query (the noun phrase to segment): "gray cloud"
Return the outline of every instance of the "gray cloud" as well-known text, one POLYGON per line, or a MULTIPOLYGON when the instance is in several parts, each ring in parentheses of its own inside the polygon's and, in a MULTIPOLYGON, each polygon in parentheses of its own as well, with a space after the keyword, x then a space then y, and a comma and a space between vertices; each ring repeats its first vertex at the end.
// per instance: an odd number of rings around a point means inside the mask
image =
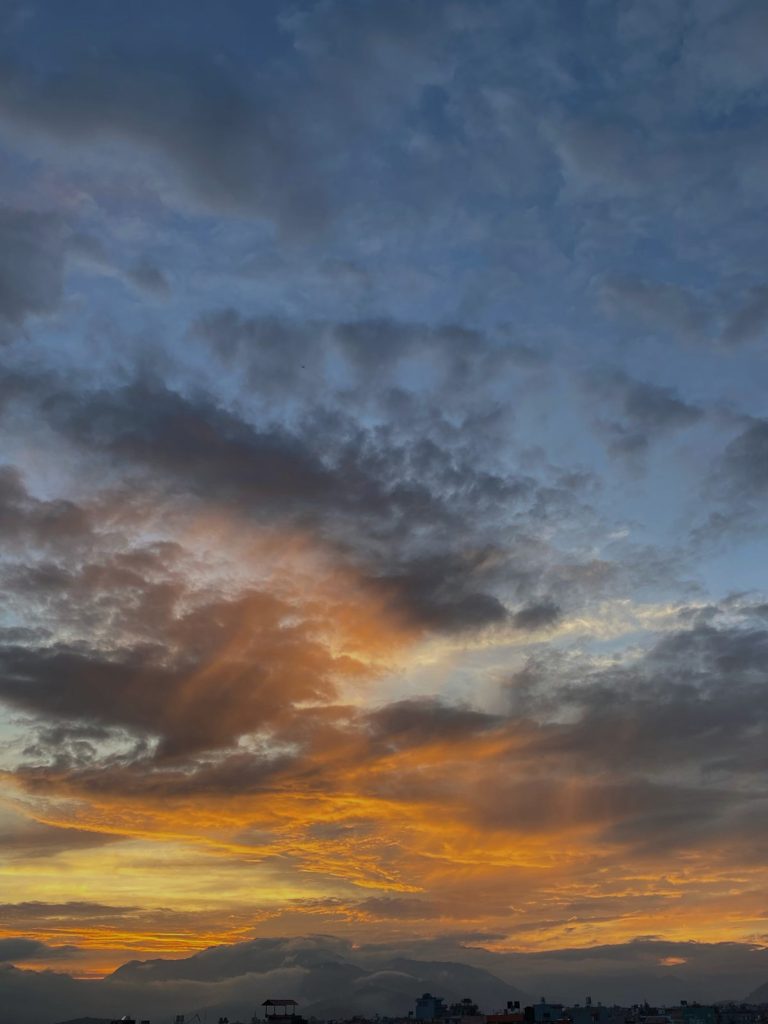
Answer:
POLYGON ((186 493, 232 505, 250 519, 313 528, 356 566, 370 585, 388 600, 393 610, 423 628, 457 631, 502 622, 507 614, 499 585, 512 586, 521 603, 537 604, 535 567, 521 563, 536 557, 525 537, 525 523, 548 518, 553 524, 578 507, 582 479, 561 477, 554 486, 543 486, 524 474, 484 468, 484 460, 475 457, 473 433, 467 428, 450 437, 413 436, 395 426, 368 427, 347 416, 318 409, 294 426, 253 424, 205 397, 187 397, 160 386, 141 382, 114 392, 53 397, 43 409, 56 428, 90 450, 152 474, 155 488, 172 493, 186 493), (513 515, 518 525, 506 531, 507 547, 499 548, 490 541, 513 515), (503 568, 518 560, 514 543, 519 536, 520 565, 503 568))
MULTIPOLYGON (((104 652, 81 646, 7 647, 0 652, 3 669, 0 697, 16 706, 54 718, 122 726, 162 738, 162 752, 170 754, 231 744, 238 736, 265 726, 295 701, 326 699, 334 695, 333 674, 339 669, 329 651, 307 633, 306 625, 285 626, 293 610, 270 595, 253 592, 233 601, 211 603, 185 613, 170 606, 162 629, 163 645, 139 645, 104 652), (207 672, 215 672, 215 685, 195 686, 195 679, 207 672), (220 668, 217 659, 222 651, 233 652, 220 668), (237 647, 246 621, 251 627, 237 647)), ((68 744, 65 764, 86 766, 92 761, 94 749, 89 743, 68 744)))
POLYGON ((21 131, 40 131, 64 144, 86 146, 95 138, 127 140, 167 160, 194 193, 218 208, 250 209, 263 215, 276 211, 284 224, 305 229, 323 220, 325 202, 293 119, 284 115, 279 91, 269 94, 246 90, 221 66, 209 61, 168 54, 156 61, 121 53, 99 55, 89 54, 57 73, 43 74, 5 62, 0 115, 21 131))
POLYGON ((125 907, 101 904, 87 901, 69 901, 62 903, 52 903, 40 901, 26 901, 28 902, 0 904, 0 911, 4 920, 22 921, 27 925, 38 920, 70 920, 121 917, 136 911, 137 907, 125 907))
POLYGON ((723 93, 731 98, 766 85, 768 75, 760 55, 768 40, 768 19, 763 5, 755 0, 746 0, 736 5, 708 5, 700 4, 697 18, 684 44, 682 58, 683 67, 696 83, 711 91, 712 102, 716 104, 723 93))
POLYGON ((646 324, 668 330, 682 340, 704 340, 711 327, 712 310, 708 302, 701 296, 688 289, 666 281, 657 281, 636 277, 610 277, 602 282, 599 291, 600 301, 606 311, 620 318, 626 313, 646 324))
POLYGON ((167 278, 157 266, 145 259, 139 262, 126 272, 127 277, 137 288, 158 296, 164 296, 168 294, 170 286, 167 278))
POLYGON ((764 285, 757 285, 740 294, 705 296, 699 292, 667 281, 657 281, 636 277, 608 278, 600 285, 599 294, 602 307, 612 316, 624 332, 628 329, 626 323, 621 323, 627 313, 641 323, 671 335, 677 340, 703 343, 719 341, 728 346, 743 344, 758 340, 764 335, 768 319, 768 288, 764 285))
POLYGON ((590 397, 599 399, 602 405, 597 409, 596 426, 606 439, 610 452, 627 457, 633 457, 646 452, 652 442, 668 433, 691 426, 703 418, 705 410, 683 400, 676 389, 633 379, 625 374, 618 373, 595 375, 586 383, 590 397))
POLYGON ((78 951, 74 946, 51 946, 43 942, 22 937, 11 937, 9 938, 0 938, 0 962, 11 963, 20 961, 47 960, 70 957, 78 951))
POLYGON ((714 461, 710 478, 706 483, 709 497, 714 506, 709 519, 709 531, 730 532, 762 521, 763 511, 761 500, 768 487, 768 420, 753 419, 743 430, 727 443, 720 457, 714 461))
POLYGON ((312 394, 321 378, 329 396, 337 392, 346 406, 376 404, 385 409, 391 391, 400 391, 404 377, 416 394, 429 394, 433 401, 449 401, 458 386, 462 391, 462 408, 470 409, 475 392, 483 393, 499 376, 521 369, 538 369, 548 360, 545 354, 506 337, 510 331, 487 332, 454 323, 434 325, 398 321, 383 317, 357 320, 300 322, 278 317, 247 317, 230 308, 209 311, 196 319, 189 334, 200 341, 225 364, 235 366, 247 376, 248 383, 273 403, 277 397, 289 401, 312 394))
POLYGON ((702 547, 726 540, 732 541, 742 536, 749 537, 763 528, 765 512, 763 499, 768 483, 768 421, 757 417, 752 418, 742 417, 741 422, 743 429, 712 459, 711 468, 701 485, 701 514, 694 523, 691 535, 695 545, 702 547))
POLYGON ((21 542, 26 541, 43 546, 57 545, 61 543, 76 544, 90 537, 90 524, 88 514, 75 503, 63 499, 41 500, 29 494, 25 486, 21 474, 14 466, 0 466, 0 529, 5 542, 21 542))
POLYGON ((723 331, 723 341, 727 344, 739 344, 756 340, 764 337, 768 326, 768 285, 762 285, 752 289, 743 301, 742 305, 729 318, 723 331))
POLYGON ((86 829, 58 827, 31 821, 25 821, 17 827, 5 827, 0 835, 0 853, 10 860, 23 860, 52 857, 66 851, 101 847, 117 841, 116 837, 102 832, 90 831, 86 829))
POLYGON ((529 605, 517 611, 512 618, 516 627, 522 630, 536 630, 553 626, 561 616, 561 610, 554 602, 544 601, 539 603, 529 605))
POLYGON ((715 466, 713 483, 720 487, 724 496, 736 502, 758 499, 768 487, 768 420, 754 419, 743 431, 727 444, 720 460, 715 466))
POLYGON ((0 208, 0 341, 13 337, 13 333, 30 315, 50 313, 62 299, 64 251, 62 223, 56 215, 29 210, 16 209, 6 206, 0 208))
POLYGON ((371 897, 360 902, 357 906, 360 910, 377 918, 401 920, 402 919, 412 919, 423 920, 431 915, 440 916, 440 908, 427 900, 416 898, 387 896, 389 897, 371 897))
POLYGON ((441 740, 459 739, 468 735, 479 735, 498 726, 501 720, 496 716, 481 712, 466 706, 450 705, 435 699, 420 698, 394 702, 370 714, 367 719, 367 725, 376 741, 382 744, 385 749, 401 749, 441 740))
POLYGON ((458 555, 448 553, 427 557, 415 557, 398 571, 392 571, 375 577, 373 582, 377 590, 388 596, 393 612, 402 614, 406 622, 414 622, 425 627, 453 632, 468 630, 505 621, 508 615, 507 609, 498 598, 475 587, 492 581, 492 574, 488 570, 488 562, 493 560, 493 551, 481 551, 458 555))

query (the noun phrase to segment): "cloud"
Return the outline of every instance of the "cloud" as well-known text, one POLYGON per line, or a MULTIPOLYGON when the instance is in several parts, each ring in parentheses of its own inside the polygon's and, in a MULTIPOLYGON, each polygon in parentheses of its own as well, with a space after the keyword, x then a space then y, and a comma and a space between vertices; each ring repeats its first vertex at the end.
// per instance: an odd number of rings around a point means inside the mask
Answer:
POLYGON ((20 473, 14 466, 0 466, 0 511, 4 540, 18 543, 25 541, 44 546, 66 543, 76 544, 89 538, 90 525, 87 513, 75 503, 64 499, 40 500, 28 493, 20 473))
POLYGON ((450 741, 478 735, 500 724, 498 717, 464 706, 447 704, 436 699, 421 698, 393 702, 369 714, 367 723, 373 734, 374 740, 386 748, 403 749, 425 745, 435 741, 450 741))
POLYGON ((703 341, 711 327, 712 310, 706 301, 694 291, 666 281, 657 281, 636 277, 609 277, 602 282, 599 289, 599 296, 603 308, 618 319, 628 312, 634 319, 670 332, 681 340, 703 341))
POLYGON ((701 420, 705 414, 703 409, 682 399, 676 389, 633 379, 622 373, 595 375, 587 382, 588 393, 601 401, 596 420, 597 429, 606 437, 611 452, 628 458, 644 453, 654 441, 668 433, 691 426, 701 420), (619 418, 608 418, 614 409, 619 418), (607 414, 600 415, 604 408, 607 414))
MULTIPOLYGON (((155 976, 161 1014, 253 996, 251 984, 296 986, 319 1008, 341 991, 359 995, 361 1013, 393 1006, 419 982, 418 951, 444 966, 465 946, 600 949, 595 956, 495 961, 544 981, 562 970, 583 996, 579 965, 610 962, 615 993, 639 964, 659 992, 706 978, 707 970, 671 977, 671 959, 695 959, 680 938, 757 936, 765 932, 765 595, 722 597, 725 562, 687 528, 689 504, 745 534, 761 520, 766 489, 756 341, 764 333, 762 78, 751 49, 763 22, 752 3, 671 5, 595 0, 568 19, 541 4, 322 3, 296 10, 185 14, 183 55, 173 19, 158 19, 151 42, 130 10, 73 24, 55 5, 10 21, 0 100, 5 207, 0 213, 0 308, 6 340, 1 388, 6 463, 0 470, 0 583, 7 602, 0 638, 3 818, 0 844, 14 875, 13 936, 88 948, 88 969, 245 936, 329 930, 341 937, 240 949, 242 973, 227 974, 213 952, 183 969, 211 968, 205 985, 156 965, 122 973, 155 976), (595 449, 595 433, 609 453, 648 467, 642 489, 595 449), (669 945, 625 948, 625 940, 653 933, 669 945), (725 51, 720 68, 707 66, 720 33, 725 51), (318 963, 332 963, 325 986, 314 980, 318 963)), ((3 982, 101 1011, 106 987, 7 970, 3 982)), ((751 586, 757 560, 741 552, 727 563, 728 586, 751 586)))
POLYGON ((358 905, 358 909, 375 918, 392 919, 400 920, 411 918, 422 920, 432 914, 439 916, 440 912, 438 907, 423 899, 400 897, 372 897, 362 901, 358 905))
POLYGON ((682 341, 721 343, 727 347, 760 340, 768 323, 768 289, 762 283, 739 292, 704 297, 701 291, 666 281, 658 281, 637 277, 609 277, 602 282, 599 289, 600 302, 604 310, 612 316, 619 330, 627 331, 626 313, 632 318, 633 331, 638 333, 633 321, 638 321, 682 341))
POLYGON ((648 163, 646 143, 638 126, 618 120, 601 120, 575 120, 549 124, 546 130, 552 146, 560 161, 567 184, 578 194, 608 196, 632 196, 648 187, 643 170, 648 163))
POLYGON ((3 830, 0 836, 0 852, 10 861, 26 861, 32 859, 53 857, 63 852, 98 848, 115 841, 113 837, 98 831, 74 828, 62 828, 25 819, 22 815, 2 814, 3 830))
POLYGON ((523 630, 536 630, 553 626, 560 617, 561 609, 553 602, 544 602, 537 604, 532 604, 517 611, 513 617, 513 621, 516 627, 523 630))
POLYGON ((749 419, 744 429, 727 443, 719 456, 714 459, 711 470, 701 489, 708 500, 704 510, 708 513, 703 523, 694 530, 694 538, 700 541, 714 537, 735 536, 741 530, 751 531, 761 526, 764 516, 761 498, 768 486, 766 463, 768 456, 768 421, 758 418, 749 419))
POLYGON ((82 445, 149 469, 201 496, 213 495, 247 509, 254 517, 325 521, 331 513, 346 528, 368 514, 383 527, 399 528, 401 519, 449 521, 457 515, 436 488, 453 486, 458 496, 473 489, 481 499, 485 489, 492 502, 514 492, 516 485, 482 472, 471 473, 466 480, 457 480, 449 453, 432 448, 423 453, 432 461, 418 467, 413 460, 420 450, 385 442, 387 437, 360 429, 356 423, 335 417, 308 419, 297 431, 280 424, 257 426, 206 397, 188 398, 167 388, 141 382, 117 391, 78 396, 61 396, 48 403, 47 412, 54 425, 82 445))
POLYGON ((50 920, 54 921, 115 917, 120 917, 134 912, 139 908, 107 905, 86 901, 69 901, 62 903, 49 903, 41 901, 30 901, 19 903, 8 903, 0 905, 4 920, 22 921, 27 924, 40 920, 50 920))
POLYGON ((757 419, 727 445, 721 463, 720 470, 724 481, 734 494, 747 499, 759 496, 768 485, 768 421, 757 419))
POLYGON ((159 268, 147 260, 142 260, 127 271, 127 278, 138 288, 146 292, 159 296, 166 296, 170 289, 168 279, 159 268))
POLYGON ((463 408, 470 409, 476 392, 484 393, 498 376, 523 368, 537 368, 546 363, 546 354, 503 336, 508 332, 471 329, 458 323, 433 324, 398 321, 390 317, 334 321, 299 321, 281 317, 245 316, 231 307, 202 313, 191 326, 190 336, 203 342, 207 349, 228 366, 234 366, 270 402, 310 397, 319 377, 324 380, 330 397, 336 392, 345 404, 384 410, 398 391, 430 396, 431 401, 446 399, 461 385, 463 408))
POLYGON ((743 301, 741 307, 734 312, 727 322, 722 335, 724 342, 729 345, 738 344, 758 340, 763 337, 768 326, 768 286, 762 285, 752 288, 743 301))
POLYGON ((212 496, 255 524, 281 523, 283 527, 310 530, 349 563, 394 616, 415 628, 457 632, 503 622, 507 614, 500 586, 505 581, 505 564, 520 562, 507 577, 521 603, 538 597, 533 568, 521 564, 535 557, 535 549, 522 542, 526 520, 548 515, 553 524, 578 503, 579 478, 559 479, 556 486, 544 486, 515 471, 487 468, 472 447, 482 442, 467 429, 446 437, 412 436, 396 428, 367 426, 354 418, 317 409, 294 425, 253 423, 205 396, 186 396, 156 384, 140 382, 113 392, 55 396, 43 406, 50 423, 80 446, 149 474, 148 485, 162 493, 187 494, 204 503, 212 496), (503 522, 514 515, 518 526, 507 530, 508 551, 491 542, 503 522))
POLYGON ((43 959, 50 960, 61 957, 71 957, 76 950, 70 946, 51 947, 42 942, 21 937, 0 938, 0 961, 5 963, 26 962, 43 959))
POLYGON ((449 632, 473 630, 483 626, 504 622, 509 614, 498 597, 473 588, 474 582, 480 583, 490 575, 484 568, 493 553, 481 551, 457 555, 448 553, 426 557, 416 557, 402 567, 401 571, 392 571, 375 577, 373 581, 377 589, 387 596, 394 611, 403 615, 406 622, 449 632))
POLYGON ((61 219, 53 214, 4 206, 0 208, 0 340, 10 340, 29 316, 51 313, 59 304, 63 295, 64 244, 61 219))
POLYGON ((325 647, 313 640, 305 625, 292 624, 293 610, 270 595, 254 592, 233 601, 215 602, 185 613, 171 612, 163 633, 164 646, 117 650, 110 654, 60 645, 44 648, 5 648, 0 654, 5 674, 0 696, 15 705, 46 716, 122 726, 161 738, 161 751, 170 754, 231 744, 241 735, 265 727, 294 702, 331 699, 334 692, 334 676, 361 670, 350 661, 335 659, 325 647))
POLYGON ((217 209, 250 210, 263 216, 275 211, 283 224, 306 229, 323 221, 325 203, 315 175, 308 173, 311 162, 291 117, 281 114, 281 94, 246 90, 221 64, 173 53, 154 59, 125 53, 89 54, 52 74, 6 63, 2 75, 4 100, 0 104, 0 115, 21 133, 41 132, 65 146, 88 147, 96 140, 130 141, 141 150, 167 160, 190 191, 217 209))
MULTIPOLYGON (((640 859, 659 857, 658 837, 663 836, 665 847, 716 851, 725 828, 731 857, 751 862, 755 818, 762 796, 752 783, 764 762, 761 734, 765 726, 756 706, 767 641, 764 628, 698 626, 667 636, 633 664, 608 669, 583 663, 534 662, 509 683, 515 711, 510 719, 436 701, 398 701, 364 717, 349 711, 325 719, 293 717, 284 735, 300 745, 294 756, 271 763, 254 754, 240 754, 193 770, 144 763, 21 769, 18 776, 35 790, 61 786, 69 793, 112 793, 144 800, 196 792, 201 796, 259 794, 260 778, 286 789, 312 765, 313 784, 333 800, 340 787, 372 803, 370 811, 375 829, 390 827, 388 806, 394 799, 403 822, 402 849, 418 860, 439 837, 411 817, 413 805, 439 808, 451 819, 454 832, 477 828, 487 844, 508 834, 547 845, 556 831, 576 830, 606 851, 623 850, 640 859), (446 765, 465 762, 471 751, 471 766, 451 782, 446 765)), ((331 835, 324 835, 326 868, 333 844, 331 835)))
POLYGON ((732 7, 712 6, 712 15, 706 17, 706 7, 702 4, 697 23, 684 42, 682 61, 685 71, 713 93, 713 104, 723 94, 730 98, 765 86, 768 76, 759 55, 768 38, 768 21, 764 7, 758 2, 748 0, 732 7))
POLYGON ((701 513, 694 522, 691 534, 694 545, 701 549, 726 540, 732 542, 739 538, 751 538, 761 529, 765 518, 762 497, 768 484, 765 469, 768 447, 768 421, 757 417, 740 417, 737 422, 742 429, 734 436, 713 456, 708 472, 700 484, 701 513))

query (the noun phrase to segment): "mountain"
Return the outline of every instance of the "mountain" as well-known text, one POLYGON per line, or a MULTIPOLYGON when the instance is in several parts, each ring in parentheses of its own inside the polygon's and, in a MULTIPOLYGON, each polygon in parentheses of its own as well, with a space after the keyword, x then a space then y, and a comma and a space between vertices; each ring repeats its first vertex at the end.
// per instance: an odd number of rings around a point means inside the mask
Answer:
MULTIPOLYGON (((353 962, 346 947, 336 949, 331 940, 316 940, 317 944, 301 945, 285 940, 256 940, 231 946, 214 947, 182 960, 132 961, 120 967, 110 976, 110 980, 124 983, 197 982, 220 983, 235 979, 252 978, 253 999, 248 1006, 248 1014, 265 998, 296 998, 304 1015, 323 1017, 384 1014, 401 1015, 412 1009, 415 999, 425 991, 434 991, 450 1002, 469 996, 487 1008, 503 1007, 508 1000, 529 998, 525 993, 482 968, 451 961, 424 961, 403 957, 390 958, 367 969, 353 962)), ((229 1003, 225 1008, 215 1007, 216 1012, 245 1015, 229 1003)), ((213 1007, 205 1006, 212 1016, 213 1007)))
POLYGON ((455 961, 427 961, 398 957, 388 961, 386 966, 390 970, 418 978, 426 987, 445 997, 449 1003, 468 996, 489 1010, 504 1007, 508 1000, 518 1000, 523 1004, 531 1002, 532 998, 528 993, 501 979, 487 969, 455 961))
POLYGON ((107 1018, 83 1017, 68 1020, 60 1023, 61 1024, 111 1024, 111 1019, 107 1018))
POLYGON ((755 1003, 759 1004, 764 1003, 768 1004, 768 982, 765 982, 753 991, 747 996, 745 1001, 749 1003, 755 1003))
POLYGON ((144 961, 130 961, 115 970, 109 978, 121 981, 148 981, 187 980, 202 982, 214 982, 249 974, 264 974, 288 968, 312 971, 320 969, 331 972, 343 967, 353 972, 365 973, 346 957, 347 947, 337 943, 330 936, 298 941, 279 939, 258 939, 235 944, 210 947, 189 957, 180 959, 156 959, 144 961))
MULTIPOLYGON (((431 991, 449 1001, 470 997, 488 1012, 518 998, 525 1005, 545 994, 551 1001, 580 1001, 588 994, 607 1003, 629 1004, 645 998, 654 1003, 671 1005, 681 998, 708 1001, 738 997, 767 976, 768 950, 740 943, 671 943, 648 939, 618 945, 556 949, 538 953, 492 951, 461 943, 449 936, 400 944, 358 945, 326 934, 300 937, 264 938, 227 946, 216 946, 178 960, 154 959, 126 963, 103 980, 83 980, 52 970, 33 970, 0 963, 0 1024, 50 1024, 51 1020, 75 1024, 104 1024, 125 1014, 163 1024, 181 1013, 212 1021, 221 1016, 247 1021, 266 998, 295 998, 304 1016, 405 1015, 422 992, 431 991), (517 986, 517 979, 526 979, 526 992, 517 986), (663 961, 675 958, 673 971, 663 961)), ((761 984, 748 998, 752 1001, 768 1000, 768 985, 761 984)))

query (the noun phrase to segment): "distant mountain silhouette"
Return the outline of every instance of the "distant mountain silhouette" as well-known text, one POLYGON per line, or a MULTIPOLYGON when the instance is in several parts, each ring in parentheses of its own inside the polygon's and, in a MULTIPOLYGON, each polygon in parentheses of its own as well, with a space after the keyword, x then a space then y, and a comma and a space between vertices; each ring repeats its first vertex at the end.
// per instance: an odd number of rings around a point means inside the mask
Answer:
MULTIPOLYGON (((154 959, 126 963, 103 980, 84 980, 50 970, 36 971, 0 963, 0 1024, 105 1024, 126 1014, 158 1024, 180 1014, 248 1021, 266 998, 295 998, 303 1015, 325 1018, 381 1014, 394 1016, 406 1013, 425 990, 451 1001, 471 997, 487 1012, 498 1008, 510 1000, 533 1003, 543 994, 555 1002, 579 1001, 588 993, 606 1003, 618 1002, 627 1005, 646 998, 657 1005, 672 1005, 681 999, 708 1001, 737 998, 768 975, 768 951, 744 944, 669 943, 647 939, 621 945, 556 950, 541 954, 490 951, 479 946, 459 945, 450 938, 413 943, 399 948, 386 945, 355 946, 343 938, 318 934, 299 937, 262 938, 227 946, 215 946, 180 960, 154 959), (678 954, 682 962, 667 970, 660 960, 678 954), (517 979, 525 979, 526 991, 518 987, 517 979)), ((747 997, 753 1001, 768 1000, 768 985, 762 984, 747 997)))
POLYGON ((58 1024, 111 1024, 111 1018, 81 1017, 61 1022, 58 1024))
POLYGON ((745 1001, 749 1003, 768 1003, 768 982, 765 982, 753 991, 747 996, 745 1001))
MULTIPOLYGON (((181 960, 132 961, 121 966, 110 977, 116 981, 137 983, 186 981, 219 982, 248 975, 254 975, 254 996, 260 1000, 277 995, 288 995, 299 1000, 301 1013, 320 1017, 359 1014, 403 1014, 411 1009, 416 998, 426 990, 433 990, 450 1002, 469 996, 490 1010, 504 1006, 507 1000, 531 1000, 527 994, 484 969, 450 961, 430 961, 399 957, 381 963, 373 970, 366 970, 327 946, 291 948, 278 941, 271 947, 267 939, 230 946, 215 947, 181 960), (284 981, 291 989, 276 991, 281 972, 293 972, 284 981)), ((254 1002, 244 1006, 205 1007, 210 1012, 253 1013, 254 1002)))
POLYGON ((309 971, 321 968, 326 972, 343 967, 358 973, 366 973, 329 945, 301 945, 287 942, 283 939, 261 939, 230 945, 215 946, 183 959, 156 959, 144 961, 130 961, 116 969, 110 977, 124 981, 157 981, 174 980, 219 981, 251 973, 261 974, 287 968, 301 968, 309 971))

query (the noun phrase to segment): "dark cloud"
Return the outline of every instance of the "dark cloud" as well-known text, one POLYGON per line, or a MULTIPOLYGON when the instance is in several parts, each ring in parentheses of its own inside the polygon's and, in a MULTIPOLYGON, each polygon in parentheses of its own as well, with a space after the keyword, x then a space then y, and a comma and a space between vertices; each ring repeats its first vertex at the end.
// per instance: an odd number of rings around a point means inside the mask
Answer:
POLYGON ((286 117, 279 90, 266 93, 246 89, 217 62, 169 53, 157 59, 120 52, 98 55, 93 51, 55 72, 45 73, 4 63, 0 115, 19 132, 42 132, 66 146, 87 146, 95 139, 127 140, 147 152, 167 160, 192 192, 219 209, 250 210, 263 215, 277 214, 284 225, 304 229, 318 224, 324 217, 325 202, 304 143, 292 117, 286 117))
POLYGON ((26 489, 22 476, 16 468, 6 465, 0 467, 0 534, 5 542, 16 543, 27 541, 38 545, 53 546, 63 543, 75 544, 88 538, 90 534, 90 522, 87 513, 75 503, 64 499, 43 500, 35 498, 26 489))
MULTIPOLYGON (((87 829, 59 827, 31 821, 26 821, 14 826, 7 825, 0 834, 0 851, 8 860, 23 860, 52 857, 64 852, 95 848, 107 845, 116 841, 117 837, 102 832, 92 831, 87 829)), ((50 747, 46 754, 50 755, 50 747)))
POLYGON ((19 937, 11 938, 0 938, 0 962, 11 963, 38 960, 50 960, 60 958, 68 958, 78 951, 74 946, 62 946, 54 947, 40 941, 19 937))
POLYGON ((191 337, 201 339, 210 351, 227 364, 237 366, 252 386, 268 399, 307 397, 322 379, 328 393, 340 392, 346 405, 373 404, 385 409, 390 390, 397 391, 405 378, 414 393, 449 398, 460 386, 464 410, 470 410, 474 392, 486 390, 498 376, 520 368, 540 368, 547 357, 541 352, 504 337, 509 332, 486 332, 453 323, 434 325, 398 321, 383 317, 365 320, 300 322, 278 317, 246 317, 230 307, 205 313, 192 324, 191 337))
POLYGON ((601 284, 599 292, 601 304, 605 310, 617 319, 622 319, 627 314, 644 324, 667 331, 680 340, 703 341, 712 329, 712 308, 704 297, 684 287, 665 281, 657 281, 635 277, 609 277, 601 284))
POLYGON ((768 420, 756 419, 726 446, 718 470, 719 476, 729 496, 737 500, 752 500, 760 497, 768 487, 768 420))
POLYGON ((723 100, 723 93, 732 103, 735 96, 766 85, 766 71, 760 59, 761 48, 768 39, 768 24, 762 4, 752 0, 734 6, 726 5, 713 5, 710 11, 703 5, 686 39, 682 57, 683 65, 699 84, 711 91, 713 101, 728 108, 728 100, 723 100))
MULTIPOLYGON (((365 427, 352 418, 320 411, 291 428, 277 424, 258 426, 204 397, 190 398, 156 385, 138 383, 121 391, 52 398, 44 410, 52 423, 80 445, 153 475, 156 487, 229 504, 249 519, 312 528, 352 561, 395 612, 419 628, 460 631, 503 622, 508 615, 498 589, 513 553, 494 548, 490 541, 505 519, 516 513, 520 523, 549 516, 556 523, 577 500, 579 481, 544 488, 525 475, 491 471, 476 463, 462 433, 457 441, 438 443, 429 436, 401 437, 397 428, 365 427)), ((525 600, 536 585, 533 570, 521 566, 510 573, 520 599, 525 600)), ((530 561, 534 550, 520 541, 520 557, 530 561)))
POLYGON ((631 457, 643 454, 656 439, 676 430, 691 426, 703 418, 704 410, 683 400, 675 389, 632 379, 621 372, 592 377, 587 386, 590 397, 599 399, 600 405, 596 411, 596 426, 607 439, 609 450, 619 455, 631 457))
POLYGON ((543 602, 532 604, 518 610, 513 617, 513 623, 519 630, 537 630, 553 626, 560 619, 561 609, 553 602, 543 602))
POLYGON ((377 918, 401 920, 402 919, 411 919, 422 920, 431 916, 440 916, 440 910, 435 904, 423 899, 402 897, 371 897, 356 904, 359 909, 377 918))
MULTIPOLYGON (((254 592, 237 600, 212 603, 187 612, 170 610, 163 634, 163 645, 136 646, 104 653, 84 646, 6 647, 0 654, 3 670, 0 697, 14 705, 48 717, 120 726, 161 738, 163 752, 169 754, 230 744, 241 735, 264 727, 294 701, 328 699, 334 692, 334 676, 350 669, 343 659, 335 659, 325 647, 313 640, 305 625, 290 624, 294 610, 271 596, 254 592)), ((93 748, 87 743, 70 748, 70 756, 89 763, 93 748)))
POLYGON ((147 260, 142 260, 127 271, 127 278, 140 289, 159 296, 166 296, 171 288, 167 278, 157 266, 147 260))
POLYGON ((0 342, 13 336, 13 329, 21 326, 26 318, 32 315, 51 313, 62 299, 64 251, 64 244, 61 220, 56 215, 4 206, 0 208, 0 342))
POLYGON ((682 400, 674 389, 637 381, 627 381, 623 397, 623 410, 628 419, 647 431, 654 429, 663 430, 686 426, 700 419, 703 414, 702 410, 682 400))
POLYGON ((116 392, 105 392, 80 399, 67 395, 51 401, 48 411, 54 422, 80 442, 141 465, 149 465, 172 477, 182 476, 189 487, 208 494, 216 493, 225 498, 248 498, 255 508, 277 502, 288 511, 295 502, 308 507, 332 500, 337 480, 321 459, 303 440, 282 427, 260 430, 208 400, 192 401, 169 389, 139 384, 116 392))
POLYGON ((376 740, 392 749, 415 747, 437 741, 447 741, 480 734, 498 725, 500 720, 495 716, 481 712, 467 706, 451 705, 435 699, 420 698, 391 703, 369 715, 368 724, 376 740))
POLYGON ((256 426, 206 397, 191 399, 161 386, 140 383, 120 390, 76 397, 62 395, 49 401, 46 411, 52 423, 80 444, 136 466, 154 470, 162 480, 205 498, 214 495, 223 503, 232 502, 248 515, 322 526, 344 534, 369 520, 371 532, 401 529, 420 521, 437 525, 459 521, 459 503, 472 503, 479 511, 516 497, 526 483, 456 464, 452 454, 427 441, 403 444, 387 439, 387 431, 368 431, 340 415, 322 414, 307 419, 295 430, 280 424, 256 426))
POLYGON ((326 357, 324 346, 319 344, 323 326, 291 322, 275 317, 247 318, 231 308, 209 311, 198 317, 191 327, 191 336, 201 339, 212 353, 226 364, 239 366, 244 371, 250 384, 268 395, 276 388, 279 392, 297 393, 303 386, 315 387, 318 372, 322 374, 326 357))
POLYGON ((0 911, 5 921, 21 921, 28 923, 38 920, 51 920, 64 921, 69 920, 122 917, 137 910, 137 907, 125 907, 101 904, 87 901, 69 901, 62 903, 51 903, 39 901, 29 901, 18 903, 8 903, 0 905, 0 911))
POLYGON ((745 535, 750 536, 763 529, 765 520, 764 495, 768 486, 768 420, 750 417, 740 433, 733 437, 712 460, 710 469, 700 489, 701 515, 692 530, 693 541, 698 545, 711 545, 712 541, 733 540, 745 535))
POLYGON ((768 325, 768 286, 762 285, 752 289, 739 309, 729 318, 722 335, 725 344, 738 344, 759 339, 764 336, 768 325))
POLYGON ((455 632, 504 622, 508 616, 507 610, 498 598, 491 594, 472 588, 485 578, 491 583, 490 574, 483 569, 493 557, 493 552, 480 552, 459 556, 449 554, 413 559, 400 570, 374 578, 375 587, 388 597, 394 611, 403 615, 406 622, 416 623, 427 628, 455 632))

